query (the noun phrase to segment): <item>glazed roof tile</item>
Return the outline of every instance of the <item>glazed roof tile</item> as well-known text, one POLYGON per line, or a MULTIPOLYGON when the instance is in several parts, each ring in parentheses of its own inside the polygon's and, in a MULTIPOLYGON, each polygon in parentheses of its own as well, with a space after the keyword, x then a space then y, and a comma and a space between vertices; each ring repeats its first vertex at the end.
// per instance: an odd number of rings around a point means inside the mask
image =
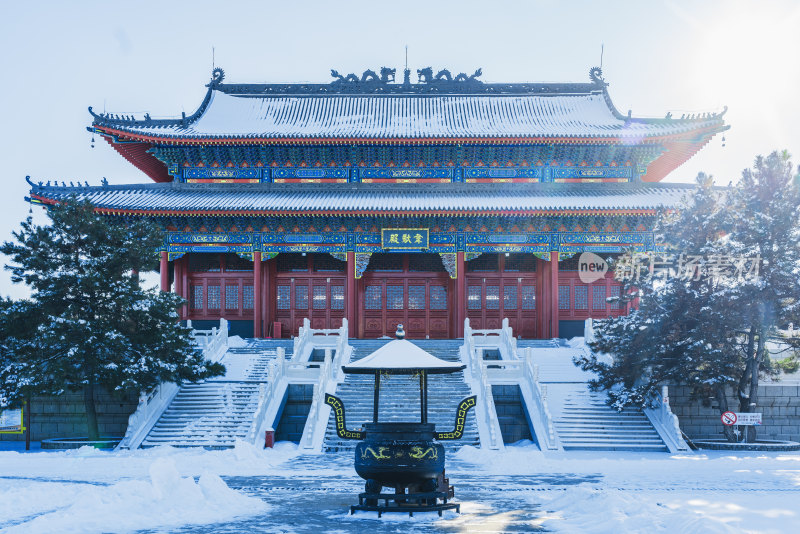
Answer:
POLYGON ((713 116, 700 120, 678 119, 630 119, 617 115, 601 91, 564 95, 324 95, 272 95, 266 96, 238 95, 212 90, 207 106, 193 119, 185 121, 133 121, 110 126, 127 133, 160 138, 229 139, 254 138, 287 139, 366 139, 509 138, 620 138, 633 142, 644 137, 677 135, 702 128, 720 126, 723 119, 713 116))
POLYGON ((569 212, 599 212, 652 210, 677 206, 690 186, 683 184, 525 184, 507 188, 490 184, 423 184, 401 185, 349 184, 326 185, 264 184, 206 184, 156 183, 138 185, 71 187, 33 185, 30 195, 34 200, 53 203, 73 196, 90 201, 102 211, 181 215, 213 214, 274 215, 288 214, 295 215, 357 214, 370 215, 422 215, 429 213, 461 215, 502 213, 528 215, 569 212))
POLYGON ((348 83, 341 80, 328 84, 225 84, 223 69, 215 69, 204 100, 193 114, 177 119, 156 119, 93 113, 93 126, 114 135, 178 141, 256 139, 262 140, 299 139, 349 140, 354 139, 424 139, 611 138, 637 142, 647 137, 671 136, 701 131, 711 133, 724 129, 723 114, 708 113, 674 120, 669 114, 663 119, 637 118, 620 114, 612 103, 599 67, 590 71, 590 83, 484 83, 478 79, 480 69, 471 78, 463 74, 450 81, 430 80, 426 83, 388 83, 384 81, 364 81, 372 71, 365 72, 361 82, 348 83))

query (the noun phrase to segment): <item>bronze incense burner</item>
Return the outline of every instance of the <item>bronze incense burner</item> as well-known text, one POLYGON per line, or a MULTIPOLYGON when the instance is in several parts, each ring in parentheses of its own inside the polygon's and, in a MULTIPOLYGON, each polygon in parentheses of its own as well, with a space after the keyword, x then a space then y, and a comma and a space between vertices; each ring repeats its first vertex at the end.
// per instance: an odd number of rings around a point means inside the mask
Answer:
POLYGON ((373 421, 365 424, 363 430, 347 430, 344 404, 337 396, 326 394, 325 402, 332 407, 335 417, 337 433, 340 438, 359 440, 355 450, 354 470, 365 480, 365 492, 359 495, 359 505, 351 506, 351 513, 356 510, 374 510, 380 512, 399 511, 412 513, 416 510, 441 512, 446 509, 460 509, 459 505, 446 502, 455 494, 445 476, 445 448, 439 441, 460 439, 463 434, 467 413, 476 403, 476 396, 464 398, 457 407, 454 428, 447 432, 436 432, 434 423, 428 423, 428 375, 460 372, 466 366, 441 360, 404 340, 402 325, 398 325, 397 339, 357 363, 343 368, 345 373, 374 374, 373 421), (419 377, 420 389, 420 422, 379 422, 379 406, 381 375, 410 375, 419 377), (383 487, 393 488, 395 493, 381 494, 383 487), (403 359, 403 351, 414 352, 409 358, 403 359))

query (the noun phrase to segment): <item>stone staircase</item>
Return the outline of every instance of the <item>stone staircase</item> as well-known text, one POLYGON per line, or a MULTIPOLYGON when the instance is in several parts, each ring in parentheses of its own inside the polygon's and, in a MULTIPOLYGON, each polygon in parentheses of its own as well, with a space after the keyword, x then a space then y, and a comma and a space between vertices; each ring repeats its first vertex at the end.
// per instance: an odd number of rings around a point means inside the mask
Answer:
POLYGON ((650 451, 668 451, 668 449, 647 417, 640 408, 627 408, 621 412, 606 405, 606 392, 591 392, 587 383, 596 376, 592 373, 582 370, 573 363, 573 357, 581 352, 586 347, 569 347, 564 340, 539 341, 535 340, 518 341, 518 350, 529 346, 533 348, 532 355, 534 363, 539 366, 539 381, 546 393, 548 406, 559 441, 565 450, 650 451))
MULTIPOLYGON (((601 392, 591 392, 584 384, 578 385, 564 385, 562 389, 563 401, 558 414, 555 418, 554 424, 564 450, 658 451, 667 452, 668 449, 641 409, 637 408, 626 408, 621 413, 606 404, 606 394, 601 392)), ((549 386, 548 391, 552 391, 558 387, 554 384, 549 386)))
MULTIPOLYGON (((211 448, 228 448, 247 436, 258 402, 260 385, 269 380, 268 363, 277 356, 277 347, 285 348, 287 358, 291 358, 292 340, 261 340, 249 339, 246 346, 229 348, 222 360, 227 370, 225 377, 183 386, 143 442, 142 447, 169 445, 177 447, 200 446, 211 448)), ((558 340, 519 340, 518 349, 532 347, 534 361, 539 367, 539 381, 546 389, 548 403, 559 439, 565 450, 667 451, 666 446, 642 411, 631 408, 618 412, 605 404, 605 393, 588 391, 588 381, 594 376, 574 366, 571 358, 579 349, 570 347, 558 340)), ((457 403, 471 394, 462 372, 429 377, 429 421, 435 423, 439 432, 453 428, 457 403)), ((419 421, 419 379, 403 376, 390 376, 381 382, 380 421, 419 421)), ((373 376, 368 375, 346 375, 345 381, 338 386, 336 394, 345 402, 348 428, 357 428, 372 420, 373 376)), ((444 360, 458 362, 461 340, 410 340, 421 348, 444 360)), ((476 446, 480 444, 474 410, 470 410, 462 440, 443 443, 450 451, 467 444, 476 446)), ((324 450, 353 450, 356 441, 338 439, 331 415, 326 430, 324 450)), ((349 340, 354 349, 352 362, 365 357, 391 340, 349 340)))
POLYGON ((579 349, 569 347, 558 342, 564 340, 518 340, 517 345, 518 352, 521 358, 527 348, 531 346, 535 363, 539 369, 539 381, 543 383, 585 383, 596 377, 593 373, 584 371, 572 363, 573 356, 579 353, 579 349))
MULTIPOLYGON (((269 339, 247 339, 248 347, 233 347, 229 348, 226 357, 229 355, 251 357, 239 359, 246 361, 249 367, 244 375, 239 376, 243 380, 268 381, 268 364, 277 354, 277 347, 283 347, 287 359, 291 358, 293 347, 293 341, 288 339, 271 340, 269 339), (263 357, 265 355, 270 357, 263 357)), ((227 371, 226 377, 230 376, 230 371, 227 371)))
MULTIPOLYGON (((450 431, 454 425, 458 402, 471 394, 469 386, 465 382, 463 372, 443 375, 431 375, 428 379, 428 421, 436 424, 437 431, 450 431)), ((381 381, 380 410, 380 421, 386 422, 395 421, 400 422, 419 421, 419 378, 404 376, 391 376, 381 381)), ((364 423, 372 421, 374 376, 347 374, 344 382, 339 384, 336 394, 345 404, 347 425, 349 429, 360 428, 364 423)), ((459 348, 464 343, 460 340, 409 340, 419 347, 446 361, 459 361, 459 348)), ((461 440, 442 442, 451 451, 467 444, 479 447, 479 436, 473 408, 468 414, 464 435, 461 440)), ((324 446, 325 451, 349 451, 354 449, 356 441, 342 440, 336 435, 333 413, 331 414, 326 431, 324 446)), ((370 354, 391 340, 358 340, 350 339, 350 343, 354 349, 351 361, 356 361, 370 354)))
POLYGON ((233 447, 237 439, 243 439, 247 436, 258 402, 260 385, 269 380, 268 363, 277 356, 277 347, 284 347, 287 359, 291 355, 292 343, 288 340, 248 340, 248 346, 229 348, 221 361, 226 367, 226 377, 195 383, 185 383, 142 443, 143 448, 164 445, 179 447, 200 446, 210 448, 226 448, 233 447))

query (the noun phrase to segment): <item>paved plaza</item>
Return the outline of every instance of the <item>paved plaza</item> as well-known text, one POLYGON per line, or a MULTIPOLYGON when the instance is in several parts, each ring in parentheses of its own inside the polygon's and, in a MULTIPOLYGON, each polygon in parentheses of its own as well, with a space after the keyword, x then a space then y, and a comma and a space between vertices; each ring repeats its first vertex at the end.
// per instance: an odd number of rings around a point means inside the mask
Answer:
POLYGON ((351 516, 348 507, 356 502, 364 482, 354 473, 350 454, 300 455, 294 445, 280 442, 275 449, 262 450, 243 444, 229 450, 177 449, 168 447, 115 453, 85 449, 63 452, 0 450, 0 533, 92 532, 201 533, 266 532, 270 533, 519 532, 743 532, 776 533, 800 531, 800 517, 795 506, 800 496, 800 455, 793 453, 730 453, 714 452, 673 455, 661 453, 580 452, 543 454, 534 446, 521 444, 499 452, 467 447, 448 457, 447 472, 462 508, 459 514, 389 514, 378 520, 376 513, 359 512, 351 516))

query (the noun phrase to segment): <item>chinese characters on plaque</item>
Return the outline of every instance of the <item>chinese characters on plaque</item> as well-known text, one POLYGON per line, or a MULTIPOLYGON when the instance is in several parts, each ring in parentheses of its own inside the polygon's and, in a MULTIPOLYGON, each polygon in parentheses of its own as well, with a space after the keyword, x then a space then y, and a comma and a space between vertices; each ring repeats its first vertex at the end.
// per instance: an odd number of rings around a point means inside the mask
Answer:
POLYGON ((427 228, 390 228, 388 229, 382 229, 381 236, 381 248, 388 249, 425 249, 429 248, 429 232, 427 228))

